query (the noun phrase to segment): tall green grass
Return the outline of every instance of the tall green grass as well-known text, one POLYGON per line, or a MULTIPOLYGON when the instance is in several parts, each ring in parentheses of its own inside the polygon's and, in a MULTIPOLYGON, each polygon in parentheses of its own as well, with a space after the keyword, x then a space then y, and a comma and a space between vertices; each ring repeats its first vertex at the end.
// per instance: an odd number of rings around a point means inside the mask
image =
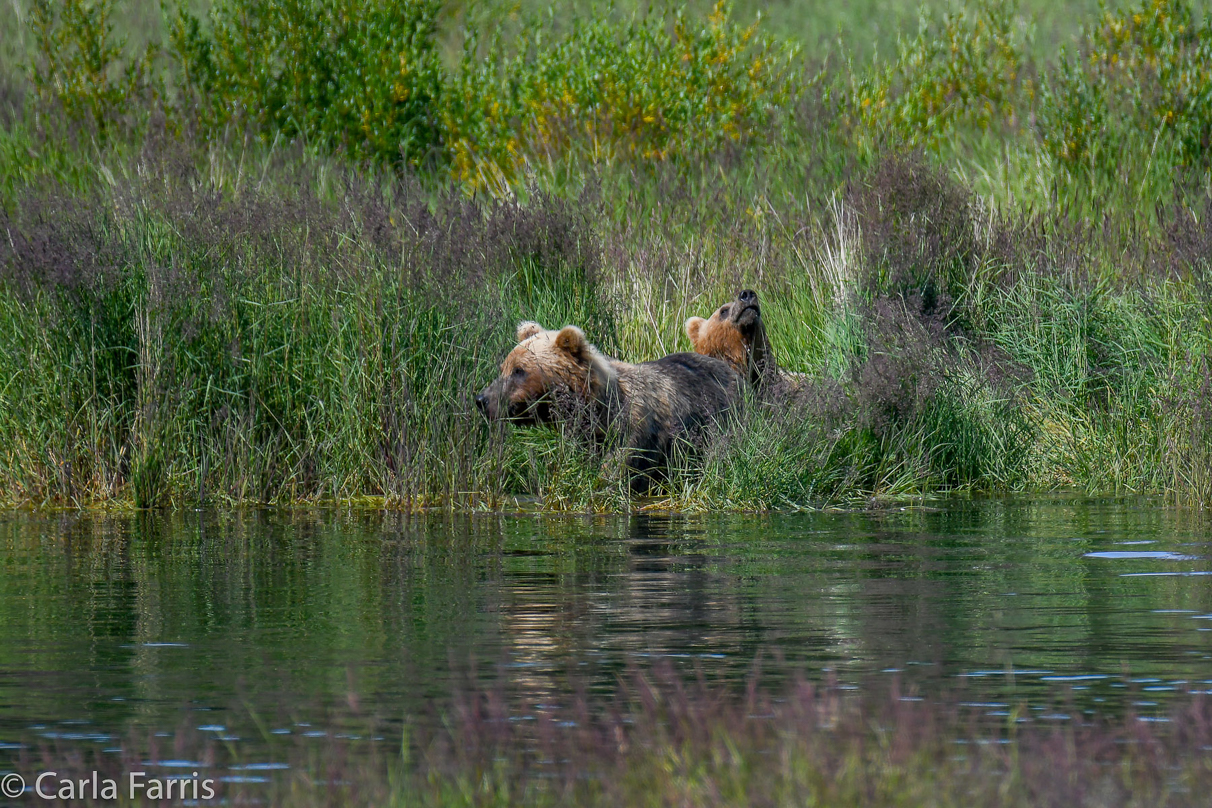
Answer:
POLYGON ((1090 16, 1067 61, 1039 61, 1025 17, 1012 6, 977 4, 932 17, 888 59, 812 67, 788 45, 715 12, 537 22, 523 48, 469 34, 460 61, 441 58, 437 6, 359 3, 341 26, 292 27, 293 4, 264 4, 253 28, 239 0, 224 0, 203 25, 184 7, 169 8, 166 49, 120 46, 111 3, 40 4, 30 14, 34 80, 10 100, 0 133, 0 498, 9 503, 164 505, 371 499, 408 507, 541 507, 577 510, 637 507, 767 509, 926 496, 942 492, 1057 488, 1166 494, 1183 503, 1208 504, 1212 434, 1207 421, 1209 282, 1207 20, 1172 0, 1090 16), (580 324, 605 352, 635 362, 686 349, 684 319, 708 313, 743 286, 756 287, 780 364, 811 378, 790 400, 749 400, 740 417, 679 460, 653 501, 631 502, 617 451, 600 453, 570 432, 489 427, 469 403, 494 374, 519 319, 580 324), (1082 112, 1097 106, 1117 121, 1109 128, 1082 112), (367 47, 402 59, 362 59, 367 47))
POLYGON ((270 502, 378 496, 406 504, 494 502, 504 455, 471 405, 477 381, 488 377, 514 321, 524 315, 588 323, 609 339, 609 311, 593 296, 592 252, 578 241, 576 213, 557 200, 480 209, 455 197, 435 214, 409 186, 374 184, 338 169, 309 176, 267 168, 233 195, 213 188, 236 167, 212 165, 207 173, 146 157, 108 191, 81 198, 63 189, 26 196, 5 229, 14 235, 0 310, 5 326, 1 475, 7 498, 18 501, 124 501, 143 506, 191 501, 270 502))

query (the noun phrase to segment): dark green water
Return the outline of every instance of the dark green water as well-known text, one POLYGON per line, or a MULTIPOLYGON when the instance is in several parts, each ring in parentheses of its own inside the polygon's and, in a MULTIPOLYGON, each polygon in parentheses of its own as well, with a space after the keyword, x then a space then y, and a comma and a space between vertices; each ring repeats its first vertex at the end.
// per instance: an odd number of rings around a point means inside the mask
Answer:
POLYGON ((988 703, 990 715, 1012 700, 1043 712, 1065 691, 1087 712, 1162 714, 1172 693, 1207 689, 1212 678, 1212 531, 1193 517, 1144 501, 1053 500, 959 502, 944 509, 875 514, 819 514, 690 518, 493 516, 441 518, 321 511, 131 516, 8 514, 0 517, 0 757, 47 746, 114 749, 125 739, 194 730, 224 738, 239 758, 261 760, 267 738, 355 735, 370 717, 439 716, 445 699, 471 681, 503 683, 524 711, 560 704, 574 679, 593 693, 610 693, 622 672, 662 661, 739 685, 760 655, 763 680, 773 685, 793 673, 868 689, 895 678, 921 695, 988 703))

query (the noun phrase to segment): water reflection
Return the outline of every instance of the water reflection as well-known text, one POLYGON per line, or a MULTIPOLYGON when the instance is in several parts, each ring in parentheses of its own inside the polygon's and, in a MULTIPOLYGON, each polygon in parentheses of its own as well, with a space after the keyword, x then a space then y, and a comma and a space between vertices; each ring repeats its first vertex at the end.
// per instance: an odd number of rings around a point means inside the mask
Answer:
POLYGON ((1139 501, 1058 500, 962 502, 947 508, 875 514, 678 517, 409 516, 329 511, 208 513, 130 516, 10 514, 0 518, 0 755, 46 738, 108 746, 135 727, 152 733, 195 727, 257 747, 236 705, 276 733, 352 733, 359 717, 422 714, 470 679, 501 681, 520 702, 542 711, 567 699, 570 685, 610 693, 625 670, 661 659, 716 680, 741 683, 760 657, 763 678, 771 683, 797 672, 862 687, 894 675, 924 694, 965 688, 970 700, 999 706, 1010 698, 1046 701, 1059 685, 1072 688, 1091 710, 1117 710, 1129 703, 1160 703, 1175 690, 1207 689, 1212 673, 1212 569, 1206 528, 1177 512, 1139 501))

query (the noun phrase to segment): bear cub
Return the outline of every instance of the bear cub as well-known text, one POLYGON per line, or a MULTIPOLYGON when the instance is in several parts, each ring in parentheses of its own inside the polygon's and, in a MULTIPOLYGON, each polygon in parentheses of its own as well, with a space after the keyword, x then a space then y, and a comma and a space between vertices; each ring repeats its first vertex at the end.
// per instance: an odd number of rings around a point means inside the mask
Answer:
POLYGON ((804 374, 782 370, 778 366, 762 318, 757 295, 753 290, 740 290, 735 299, 716 310, 709 318, 691 317, 685 322, 685 330, 696 352, 725 361, 759 393, 791 392, 804 384, 807 378, 804 374))
POLYGON ((517 331, 518 344, 505 358, 498 377, 476 397, 476 404, 489 420, 506 420, 523 425, 573 421, 582 432, 599 444, 612 434, 620 437, 626 447, 633 491, 642 494, 667 465, 677 441, 693 442, 711 425, 727 417, 740 401, 742 380, 727 362, 696 353, 676 353, 654 361, 632 364, 603 356, 575 325, 548 331, 535 322, 522 322, 517 331))

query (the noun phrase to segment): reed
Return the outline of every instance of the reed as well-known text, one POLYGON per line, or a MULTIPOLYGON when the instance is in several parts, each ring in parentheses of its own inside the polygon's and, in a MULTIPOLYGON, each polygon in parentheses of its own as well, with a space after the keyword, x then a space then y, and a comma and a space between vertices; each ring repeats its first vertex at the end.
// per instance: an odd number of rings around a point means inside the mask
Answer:
MULTIPOLYGON (((726 5, 711 13, 539 22, 527 51, 512 51, 471 29, 461 59, 443 61, 432 7, 418 3, 399 13, 366 0, 344 28, 300 28, 299 58, 319 58, 331 81, 297 83, 266 53, 248 51, 238 66, 242 0, 224 0, 209 28, 170 8, 168 48, 144 31, 125 44, 113 2, 20 5, 30 73, 5 68, 0 93, 0 496, 8 504, 151 506, 361 500, 412 509, 531 507, 586 511, 638 507, 764 509, 878 501, 951 492, 1065 488, 1166 494, 1182 504, 1208 505, 1211 449, 1207 419, 1209 187, 1207 21, 1176 0, 1090 17, 1059 63, 1038 62, 1024 18, 1012 7, 979 3, 947 16, 927 15, 923 29, 882 61, 809 67, 793 46, 738 23, 726 5), (676 464, 653 503, 627 499, 616 452, 597 453, 569 432, 489 427, 470 401, 492 376, 519 319, 579 324, 603 351, 633 362, 688 348, 681 323, 711 310, 744 286, 757 287, 780 363, 813 379, 795 401, 756 401, 676 464), (382 40, 416 57, 404 83, 355 86, 332 60, 382 40), (400 112, 369 133, 360 114, 407 90, 400 112), (605 65, 614 91, 591 94, 591 65, 605 65), (1082 127, 1097 107, 1116 127, 1082 127), (492 108, 496 86, 511 88, 507 108, 492 108), (961 60, 947 61, 947 42, 965 42, 961 60)), ((289 26, 292 4, 269 4, 263 26, 289 26)), ((385 82, 401 65, 371 64, 385 82)))

